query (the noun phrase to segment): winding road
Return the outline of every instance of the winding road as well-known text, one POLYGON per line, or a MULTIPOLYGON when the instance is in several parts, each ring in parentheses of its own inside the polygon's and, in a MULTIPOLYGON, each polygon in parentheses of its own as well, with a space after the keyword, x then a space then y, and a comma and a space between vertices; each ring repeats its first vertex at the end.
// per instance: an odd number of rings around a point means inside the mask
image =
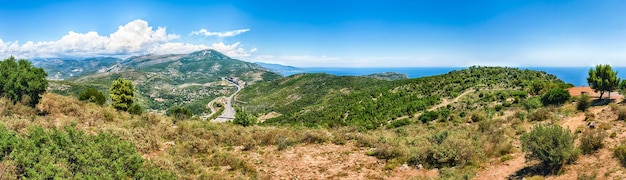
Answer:
POLYGON ((238 84, 233 81, 229 80, 228 79, 229 82, 237 87, 237 91, 230 96, 228 98, 224 107, 225 108, 222 114, 215 119, 211 120, 213 122, 224 122, 231 121, 235 119, 235 115, 236 111, 235 110, 232 106, 232 101, 234 97, 242 88, 241 85, 238 84))

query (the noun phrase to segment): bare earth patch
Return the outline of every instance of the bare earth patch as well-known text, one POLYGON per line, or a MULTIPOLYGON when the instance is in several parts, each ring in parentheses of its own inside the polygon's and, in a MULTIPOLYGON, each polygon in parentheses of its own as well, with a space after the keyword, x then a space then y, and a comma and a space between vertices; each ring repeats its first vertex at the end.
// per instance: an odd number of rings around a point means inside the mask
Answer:
MULTIPOLYGON (((524 154, 520 152, 512 154, 510 154, 514 157, 510 160, 503 162, 492 162, 492 165, 486 167, 483 171, 478 173, 474 179, 479 180, 490 180, 507 179, 511 175, 522 169, 527 166, 525 159, 524 154)), ((499 161, 499 159, 495 160, 499 161)))
POLYGON ((281 114, 273 111, 267 114, 263 115, 260 117, 258 119, 259 122, 263 122, 267 120, 268 119, 269 119, 273 118, 278 117, 283 115, 281 114))
POLYGON ((408 179, 414 177, 419 177, 434 178, 438 176, 438 170, 419 170, 413 167, 401 166, 389 171, 384 171, 385 162, 374 157, 365 155, 367 150, 357 147, 352 144, 341 145, 329 144, 314 144, 312 145, 300 145, 281 151, 277 151, 276 147, 270 146, 261 148, 247 152, 240 152, 244 156, 249 158, 249 162, 253 162, 256 166, 259 173, 262 177, 267 177, 271 179, 408 179))

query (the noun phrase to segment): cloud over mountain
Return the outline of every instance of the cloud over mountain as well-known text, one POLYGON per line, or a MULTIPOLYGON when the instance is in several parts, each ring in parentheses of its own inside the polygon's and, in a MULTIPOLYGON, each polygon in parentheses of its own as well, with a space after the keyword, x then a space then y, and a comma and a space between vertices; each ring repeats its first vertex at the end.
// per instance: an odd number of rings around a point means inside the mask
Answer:
POLYGON ((5 57, 11 55, 17 56, 18 58, 69 57, 111 56, 119 56, 123 57, 135 55, 139 55, 152 53, 157 54, 184 53, 211 48, 233 57, 247 57, 256 49, 250 50, 246 50, 241 47, 239 42, 229 45, 222 42, 212 44, 211 46, 204 44, 195 44, 176 42, 181 37, 176 34, 168 34, 165 27, 157 27, 156 29, 149 25, 147 21, 138 19, 119 27, 118 30, 107 36, 103 36, 93 31, 85 33, 79 33, 71 31, 60 39, 56 41, 28 42, 21 44, 17 41, 13 42, 5 42, 0 38, 0 56, 5 57))

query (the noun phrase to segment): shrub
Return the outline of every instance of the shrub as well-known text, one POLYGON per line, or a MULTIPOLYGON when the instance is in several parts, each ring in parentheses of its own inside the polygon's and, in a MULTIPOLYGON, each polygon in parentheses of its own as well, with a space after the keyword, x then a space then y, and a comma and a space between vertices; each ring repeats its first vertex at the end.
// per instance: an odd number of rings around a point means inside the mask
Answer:
POLYGON ((421 115, 419 116, 419 120, 423 123, 425 123, 436 120, 438 117, 439 119, 439 113, 435 111, 426 111, 421 115))
POLYGON ((177 120, 182 120, 191 118, 193 115, 192 111, 190 109, 183 107, 177 107, 173 108, 168 111, 168 115, 172 116, 177 120))
POLYGON ((544 106, 551 105, 560 105, 564 103, 569 100, 570 96, 569 92, 567 90, 560 88, 556 88, 552 89, 542 96, 541 101, 542 102, 544 106))
POLYGON ((547 125, 539 124, 534 126, 532 130, 528 133, 526 133, 521 137, 522 149, 526 154, 526 159, 536 159, 541 161, 543 165, 551 169, 559 169, 565 163, 570 162, 577 157, 577 153, 574 148, 574 143, 575 137, 568 129, 564 129, 557 125, 547 125))
POLYGON ((590 122, 595 120, 595 114, 591 112, 585 112, 585 117, 584 121, 590 122))
POLYGON ((236 110, 235 118, 233 121, 233 123, 246 127, 249 126, 256 124, 256 118, 251 115, 248 114, 244 111, 238 108, 236 110))
POLYGON ((529 115, 529 118, 528 116, 529 121, 541 121, 551 119, 552 115, 552 113, 550 109, 546 108, 541 108, 539 109, 538 109, 534 112, 529 115))
POLYGON ((527 99, 522 102, 522 107, 523 105, 524 109, 528 111, 542 107, 542 103, 540 99, 537 97, 533 97, 528 99, 527 99))
POLYGON ((470 118, 472 122, 478 122, 486 120, 487 118, 484 112, 476 112, 472 113, 472 114, 471 118, 470 118))
POLYGON ((621 165, 626 167, 626 145, 620 145, 616 147, 615 147, 613 151, 614 153, 614 157, 616 157, 619 161, 621 164, 621 165))
POLYGON ((388 129, 400 127, 405 126, 410 124, 412 122, 408 119, 401 119, 399 120, 395 120, 393 121, 389 124, 387 126, 388 129))
POLYGON ((583 111, 584 112, 589 108, 591 103, 590 101, 590 97, 584 94, 578 98, 576 106, 577 106, 577 110, 583 111))
POLYGON ((617 112, 618 118, 618 120, 626 120, 626 108, 622 108, 624 107, 620 108, 619 108, 617 112))
POLYGON ((30 62, 26 60, 19 60, 16 62, 14 57, 10 57, 0 62, 0 96, 5 96, 10 99, 13 103, 22 102, 26 105, 33 107, 38 104, 42 94, 45 92, 48 85, 46 78, 47 74, 43 69, 32 66, 30 62))
POLYGON ((600 149, 604 146, 603 141, 606 136, 606 135, 603 130, 598 129, 594 129, 596 130, 589 130, 585 131, 581 134, 580 143, 580 148, 583 154, 590 154, 600 149))
POLYGON ((99 105, 104 105, 105 101, 106 103, 106 98, 103 93, 93 88, 89 88, 85 91, 80 93, 79 98, 79 100, 84 101, 95 103, 99 105))
POLYGON ((68 126, 63 130, 55 129, 47 131, 40 127, 28 129, 28 135, 18 135, 14 133, 7 133, 6 129, 0 127, 0 137, 5 143, 7 139, 9 143, 2 144, 2 158, 9 158, 14 161, 20 171, 17 177, 27 179, 156 179, 174 179, 174 175, 168 172, 162 171, 150 164, 139 155, 132 144, 121 140, 116 136, 104 133, 92 136, 68 126))
POLYGON ((142 107, 138 104, 134 104, 129 107, 127 111, 131 114, 137 115, 141 115, 143 112, 143 111, 142 107))

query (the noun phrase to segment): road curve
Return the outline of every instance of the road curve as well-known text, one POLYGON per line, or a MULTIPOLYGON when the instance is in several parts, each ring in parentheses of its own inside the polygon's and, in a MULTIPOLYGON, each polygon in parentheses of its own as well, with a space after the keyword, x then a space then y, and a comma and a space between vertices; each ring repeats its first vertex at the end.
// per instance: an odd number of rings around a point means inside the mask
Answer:
POLYGON ((232 106, 232 101, 234 97, 242 88, 241 86, 234 82, 230 80, 227 81, 229 82, 237 87, 237 91, 230 96, 228 98, 226 103, 224 107, 225 108, 222 114, 215 119, 211 120, 213 122, 225 122, 234 120, 236 111, 235 110, 232 106))

